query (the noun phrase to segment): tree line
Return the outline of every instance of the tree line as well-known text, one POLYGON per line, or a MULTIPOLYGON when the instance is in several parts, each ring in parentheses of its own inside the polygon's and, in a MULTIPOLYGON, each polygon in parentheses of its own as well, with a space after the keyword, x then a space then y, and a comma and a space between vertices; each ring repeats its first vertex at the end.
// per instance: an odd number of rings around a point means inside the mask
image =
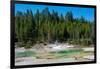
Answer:
POLYGON ((28 46, 35 44, 39 42, 44 42, 48 43, 55 42, 56 40, 60 42, 64 42, 74 44, 89 45, 94 43, 95 42, 95 38, 94 36, 95 32, 94 27, 94 22, 93 22, 86 20, 82 15, 81 18, 75 18, 73 17, 73 13, 70 11, 66 12, 65 17, 63 14, 59 14, 59 13, 53 10, 54 11, 50 12, 48 7, 45 8, 40 12, 37 8, 36 13, 32 12, 31 8, 29 11, 29 9, 25 12, 17 11, 16 15, 15 16, 15 40, 16 38, 15 42, 19 42, 25 45, 29 45, 28 46))

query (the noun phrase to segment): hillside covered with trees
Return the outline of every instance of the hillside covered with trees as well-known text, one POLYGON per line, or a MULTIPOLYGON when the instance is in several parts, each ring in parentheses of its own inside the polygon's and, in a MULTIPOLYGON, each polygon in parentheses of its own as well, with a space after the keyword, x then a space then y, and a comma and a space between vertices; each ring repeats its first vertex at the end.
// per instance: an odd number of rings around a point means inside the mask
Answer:
POLYGON ((73 17, 73 13, 70 11, 66 12, 66 15, 65 16, 61 14, 57 14, 59 13, 53 10, 53 12, 51 12, 50 13, 49 8, 46 7, 46 8, 41 11, 41 13, 38 9, 36 12, 37 13, 33 13, 31 9, 29 11, 29 8, 26 12, 22 12, 18 11, 17 12, 15 16, 15 43, 19 43, 19 46, 28 47, 34 46, 34 44, 42 42, 43 43, 52 43, 56 41, 56 40, 60 43, 65 43, 76 44, 82 46, 88 46, 94 44, 95 40, 95 31, 94 26, 95 28, 95 23, 87 20, 83 17, 81 15, 81 18, 75 18, 73 17))

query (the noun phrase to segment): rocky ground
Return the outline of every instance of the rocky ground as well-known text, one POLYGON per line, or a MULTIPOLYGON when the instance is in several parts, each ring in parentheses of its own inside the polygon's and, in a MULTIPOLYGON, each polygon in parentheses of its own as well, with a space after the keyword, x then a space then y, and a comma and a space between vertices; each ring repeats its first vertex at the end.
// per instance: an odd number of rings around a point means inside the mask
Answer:
POLYGON ((16 59, 15 57, 15 63, 16 67, 18 65, 28 65, 43 64, 58 63, 63 63, 76 62, 89 61, 93 61, 94 59, 94 52, 93 54, 94 50, 94 47, 85 47, 81 49, 84 51, 75 53, 74 54, 70 53, 71 54, 62 53, 58 54, 60 53, 56 53, 52 54, 54 53, 48 53, 51 52, 57 52, 65 50, 67 50, 78 49, 72 45, 64 44, 60 44, 57 46, 54 44, 49 44, 45 46, 44 47, 41 43, 41 45, 38 44, 29 49, 26 49, 22 47, 23 48, 15 48, 15 53, 19 53, 20 56, 17 56, 17 54, 15 54, 16 59), (23 55, 23 56, 21 55, 22 53, 23 55), (27 52, 28 50, 28 54, 27 52), (34 53, 35 51, 35 55, 34 53), (87 53, 88 52, 90 53, 87 53))

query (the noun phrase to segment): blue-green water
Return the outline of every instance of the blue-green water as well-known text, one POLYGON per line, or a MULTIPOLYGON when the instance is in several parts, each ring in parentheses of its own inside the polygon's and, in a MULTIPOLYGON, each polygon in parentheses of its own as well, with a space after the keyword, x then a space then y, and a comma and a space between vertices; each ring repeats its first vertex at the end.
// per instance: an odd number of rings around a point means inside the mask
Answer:
POLYGON ((66 50, 55 52, 51 52, 49 53, 56 54, 58 53, 59 54, 69 54, 81 52, 84 50, 80 49, 77 49, 79 50, 66 50))
POLYGON ((32 51, 27 51, 23 52, 16 52, 15 56, 16 54, 16 57, 27 57, 35 55, 36 54, 32 51))
MULTIPOLYGON (((50 52, 47 54, 57 54, 55 55, 60 54, 61 56, 70 55, 71 55, 79 53, 83 51, 82 49, 76 49, 78 50, 74 49, 76 50, 65 50, 54 52, 50 52)), ((25 57, 36 56, 36 54, 39 54, 32 51, 26 51, 24 52, 16 52, 15 55, 17 57, 25 57)))

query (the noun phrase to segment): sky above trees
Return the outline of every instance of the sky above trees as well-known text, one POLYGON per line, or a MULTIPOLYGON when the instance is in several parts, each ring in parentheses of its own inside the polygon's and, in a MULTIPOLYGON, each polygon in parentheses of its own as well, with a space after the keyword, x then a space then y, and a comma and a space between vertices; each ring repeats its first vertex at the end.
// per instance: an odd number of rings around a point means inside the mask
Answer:
POLYGON ((60 6, 55 6, 47 5, 43 5, 29 4, 15 4, 15 15, 17 11, 26 12, 26 10, 31 9, 34 15, 36 12, 38 8, 39 12, 41 12, 44 8, 48 7, 50 13, 54 12, 53 11, 53 10, 59 13, 57 14, 60 15, 62 14, 64 17, 65 15, 68 11, 71 11, 73 13, 73 17, 76 18, 80 18, 82 15, 86 20, 90 21, 94 21, 94 16, 95 18, 94 14, 94 10, 95 12, 94 8, 88 8, 78 7, 74 7, 60 6))

